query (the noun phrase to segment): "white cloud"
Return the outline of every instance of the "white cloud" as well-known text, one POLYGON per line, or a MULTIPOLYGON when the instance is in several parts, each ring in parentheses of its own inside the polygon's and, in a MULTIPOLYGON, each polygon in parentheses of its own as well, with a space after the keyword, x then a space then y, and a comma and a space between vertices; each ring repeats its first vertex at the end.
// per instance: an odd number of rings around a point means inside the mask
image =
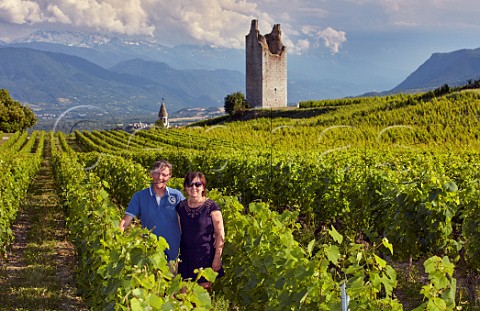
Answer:
POLYGON ((141 0, 84 0, 80 1, 60 0, 39 0, 35 1, 15 0, 4 0, 0 5, 0 16, 1 20, 19 24, 49 24, 47 23, 70 25, 92 29, 98 31, 112 32, 129 35, 136 34, 152 35, 155 27, 149 23, 148 15, 143 9, 141 0))
MULTIPOLYGON (((323 42, 323 46, 329 49, 331 54, 337 54, 340 50, 341 45, 347 41, 346 32, 337 30, 331 27, 327 27, 324 29, 316 32, 315 27, 310 25, 306 25, 301 28, 301 32, 313 41, 313 47, 315 48, 319 46, 322 40, 323 42)), ((307 45, 306 48, 310 48, 307 45)))
MULTIPOLYGON (((282 38, 289 52, 299 53, 304 49, 310 47, 305 38, 299 37, 300 33, 297 24, 289 25, 290 20, 295 21, 288 11, 279 12, 278 16, 273 17, 265 10, 260 10, 257 3, 241 0, 185 0, 181 1, 159 0, 82 0, 78 1, 66 0, 5 0, 0 6, 0 21, 19 24, 35 24, 40 28, 45 25, 74 28, 78 30, 139 36, 147 36, 162 44, 168 45, 187 44, 204 44, 213 46, 242 49, 245 43, 245 37, 249 32, 251 19, 258 19, 260 33, 265 34, 270 32, 274 24, 281 24, 283 34, 282 38)), ((258 3, 266 4, 259 0, 258 3)))
POLYGON ((35 24, 39 27, 47 25, 75 27, 79 30, 130 35, 140 35, 149 36, 164 44, 171 45, 182 43, 201 43, 214 46, 240 48, 244 46, 244 39, 249 30, 250 20, 258 19, 261 27, 271 27, 273 20, 268 13, 260 11, 255 3, 244 0, 186 0, 180 1, 158 0, 3 0, 0 4, 0 22, 19 24, 35 24))
POLYGON ((346 32, 361 31, 385 31, 392 29, 429 27, 433 29, 440 26, 444 29, 460 27, 480 28, 478 17, 480 9, 476 0, 345 0, 329 1, 307 0, 133 0, 0 0, 0 23, 32 26, 39 28, 65 28, 89 32, 111 33, 117 35, 145 36, 165 45, 190 44, 204 44, 220 47, 244 48, 245 35, 249 32, 251 19, 258 19, 260 33, 265 34, 270 32, 274 24, 281 24, 282 38, 290 53, 298 53, 322 45, 328 48, 333 54, 338 53, 346 39, 346 32))
POLYGON ((12 0, 5 0, 0 3, 0 19, 7 22, 17 24, 25 24, 34 23, 42 21, 41 10, 38 4, 34 1, 12 0))
POLYGON ((60 7, 57 6, 59 5, 49 5, 47 8, 47 9, 53 16, 52 20, 53 19, 56 23, 57 22, 64 24, 71 24, 72 22, 69 16, 64 13, 60 7))
POLYGON ((334 54, 338 53, 340 49, 341 44, 347 41, 346 37, 346 33, 343 31, 338 31, 330 27, 328 27, 323 30, 318 32, 317 34, 318 38, 322 38, 324 42, 324 46, 330 49, 331 53, 334 54))
POLYGON ((302 39, 297 42, 298 49, 302 51, 306 50, 310 48, 310 43, 309 41, 305 39, 302 39))
POLYGON ((155 1, 151 0, 149 6, 150 18, 157 28, 155 34, 160 40, 165 40, 174 44, 192 42, 205 44, 222 47, 228 47, 239 48, 244 46, 245 35, 248 33, 251 20, 257 18, 261 21, 270 20, 270 17, 257 10, 256 4, 246 2, 246 1, 222 0, 205 0, 201 1, 193 0, 188 0, 179 2, 173 1, 155 1))

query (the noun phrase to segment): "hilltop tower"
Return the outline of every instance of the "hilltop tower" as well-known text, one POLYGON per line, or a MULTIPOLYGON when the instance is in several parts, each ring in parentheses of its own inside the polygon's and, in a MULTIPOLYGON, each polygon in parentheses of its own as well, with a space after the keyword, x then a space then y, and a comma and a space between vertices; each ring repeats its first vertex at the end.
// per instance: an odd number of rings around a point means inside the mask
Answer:
POLYGON ((246 37, 246 99, 252 108, 274 108, 287 106, 287 54, 286 47, 282 44, 281 35, 280 24, 274 25, 271 33, 263 36, 259 33, 258 26, 258 20, 252 20, 250 32, 246 37))
POLYGON ((168 115, 165 105, 163 97, 160 109, 158 115, 159 119, 157 120, 157 124, 164 127, 165 128, 169 128, 168 115))

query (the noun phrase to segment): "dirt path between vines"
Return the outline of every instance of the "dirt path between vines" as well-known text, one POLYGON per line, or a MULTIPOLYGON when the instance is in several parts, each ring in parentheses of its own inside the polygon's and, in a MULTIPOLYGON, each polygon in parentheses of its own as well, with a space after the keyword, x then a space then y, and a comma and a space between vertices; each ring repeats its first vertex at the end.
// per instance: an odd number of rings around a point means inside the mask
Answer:
POLYGON ((68 242, 65 224, 65 214, 61 203, 56 191, 52 168, 49 140, 45 141, 44 159, 37 175, 33 181, 23 202, 19 213, 12 229, 15 237, 13 244, 10 248, 6 258, 0 258, 0 310, 87 310, 86 305, 78 295, 74 280, 75 254, 72 244, 68 242))

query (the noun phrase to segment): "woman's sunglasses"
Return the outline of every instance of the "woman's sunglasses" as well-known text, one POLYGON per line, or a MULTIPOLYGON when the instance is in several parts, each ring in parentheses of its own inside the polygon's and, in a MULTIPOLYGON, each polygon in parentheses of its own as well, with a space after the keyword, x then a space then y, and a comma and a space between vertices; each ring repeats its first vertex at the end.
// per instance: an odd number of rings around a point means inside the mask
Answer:
POLYGON ((198 188, 204 185, 202 184, 204 183, 198 182, 191 182, 193 183, 189 183, 185 185, 190 188, 194 186, 198 188))

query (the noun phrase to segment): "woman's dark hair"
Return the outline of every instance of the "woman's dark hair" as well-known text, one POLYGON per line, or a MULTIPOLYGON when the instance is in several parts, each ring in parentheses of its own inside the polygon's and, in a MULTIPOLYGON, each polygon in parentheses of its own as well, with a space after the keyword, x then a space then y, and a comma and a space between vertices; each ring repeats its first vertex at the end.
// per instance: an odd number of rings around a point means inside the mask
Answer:
POLYGON ((187 188, 187 185, 190 185, 195 178, 198 178, 202 184, 203 186, 202 196, 205 197, 206 195, 206 179, 204 175, 200 172, 188 172, 185 177, 184 179, 184 183, 183 184, 184 188, 187 188))

